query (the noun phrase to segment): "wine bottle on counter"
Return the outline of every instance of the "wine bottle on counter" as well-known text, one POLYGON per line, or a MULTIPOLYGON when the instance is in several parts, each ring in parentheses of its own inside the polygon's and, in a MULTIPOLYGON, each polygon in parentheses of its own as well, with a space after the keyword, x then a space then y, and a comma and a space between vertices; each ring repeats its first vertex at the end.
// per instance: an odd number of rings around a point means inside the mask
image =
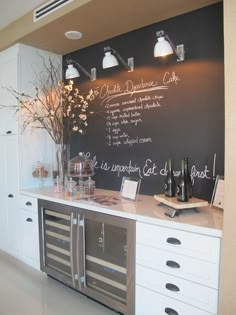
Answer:
POLYGON ((180 170, 179 180, 177 188, 177 197, 178 201, 185 202, 189 200, 188 195, 187 184, 188 186, 187 180, 187 176, 185 170, 185 161, 183 160, 181 160, 181 172, 180 170))
POLYGON ((165 196, 169 197, 173 197, 175 196, 176 188, 174 176, 173 171, 172 164, 172 160, 170 159, 168 159, 168 164, 167 173, 165 181, 165 196))
POLYGON ((187 179, 187 192, 189 200, 191 197, 192 199, 192 182, 189 170, 188 163, 188 158, 184 158, 184 163, 185 171, 187 179))

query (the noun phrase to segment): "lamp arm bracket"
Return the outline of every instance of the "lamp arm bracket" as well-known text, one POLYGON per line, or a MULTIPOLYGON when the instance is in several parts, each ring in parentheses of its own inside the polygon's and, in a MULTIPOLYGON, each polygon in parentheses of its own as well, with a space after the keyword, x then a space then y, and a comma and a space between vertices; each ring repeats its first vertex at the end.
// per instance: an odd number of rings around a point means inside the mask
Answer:
POLYGON ((96 68, 92 68, 91 70, 91 74, 82 66, 76 61, 72 60, 68 60, 67 63, 68 64, 72 64, 74 63, 78 68, 80 70, 88 77, 91 81, 96 80, 96 68))
POLYGON ((117 58, 120 62, 125 68, 126 70, 130 71, 130 72, 134 70, 134 59, 133 57, 129 58, 128 59, 128 63, 126 62, 125 61, 116 50, 109 46, 105 46, 107 47, 104 47, 104 52, 108 52, 111 51, 117 58))
POLYGON ((165 34, 165 36, 164 34, 165 38, 170 44, 174 52, 178 59, 176 60, 179 61, 183 61, 184 59, 184 45, 178 45, 176 48, 173 43, 169 37, 169 36, 165 34))

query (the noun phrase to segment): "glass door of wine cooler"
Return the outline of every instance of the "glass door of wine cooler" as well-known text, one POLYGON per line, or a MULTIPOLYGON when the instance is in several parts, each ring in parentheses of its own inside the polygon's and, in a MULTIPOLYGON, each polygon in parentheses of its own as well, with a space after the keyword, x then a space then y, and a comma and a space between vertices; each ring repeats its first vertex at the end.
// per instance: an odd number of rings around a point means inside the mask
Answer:
POLYGON ((42 250, 41 261, 41 269, 51 276, 56 278, 71 286, 75 287, 76 275, 74 271, 75 262, 75 258, 73 254, 73 248, 76 230, 76 221, 74 211, 71 211, 70 207, 63 206, 57 204, 56 209, 51 202, 51 204, 47 202, 47 204, 44 208, 41 204, 41 211, 39 220, 40 222, 40 227, 42 231, 40 234, 41 252, 42 250))
POLYGON ((93 213, 84 213, 84 247, 85 251, 82 290, 85 293, 125 314, 134 314, 133 309, 133 305, 134 289, 133 285, 134 281, 134 225, 131 220, 123 219, 108 215, 93 213))

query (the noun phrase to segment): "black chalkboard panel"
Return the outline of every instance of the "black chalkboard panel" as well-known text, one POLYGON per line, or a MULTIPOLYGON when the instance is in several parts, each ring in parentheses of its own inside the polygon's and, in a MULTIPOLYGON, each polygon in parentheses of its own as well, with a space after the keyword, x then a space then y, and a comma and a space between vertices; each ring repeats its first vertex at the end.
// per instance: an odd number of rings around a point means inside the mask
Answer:
POLYGON ((135 31, 87 48, 64 57, 69 57, 89 67, 96 66, 98 71, 98 80, 91 82, 86 80, 78 81, 80 90, 85 91, 91 88, 96 88, 99 94, 94 105, 95 113, 90 120, 88 130, 85 136, 74 135, 71 141, 71 157, 82 151, 92 158, 96 157, 96 173, 95 178, 97 187, 115 190, 119 190, 123 176, 129 176, 141 179, 140 193, 152 195, 163 192, 163 185, 166 172, 166 162, 168 158, 173 158, 175 173, 177 177, 180 167, 180 160, 185 157, 189 158, 191 176, 194 183, 193 192, 194 196, 210 200, 216 175, 224 175, 224 83, 223 50, 222 5, 218 4, 135 31), (162 28, 174 35, 178 32, 178 38, 182 37, 180 44, 185 43, 186 60, 178 63, 173 55, 164 61, 154 59, 153 52, 155 40, 150 45, 150 35, 162 28), (135 60, 135 72, 129 72, 122 68, 102 70, 100 64, 103 57, 103 53, 95 58, 96 53, 101 51, 108 44, 119 51, 124 45, 128 46, 124 54, 127 58, 133 56, 135 60), (183 29, 187 24, 191 30, 183 29))

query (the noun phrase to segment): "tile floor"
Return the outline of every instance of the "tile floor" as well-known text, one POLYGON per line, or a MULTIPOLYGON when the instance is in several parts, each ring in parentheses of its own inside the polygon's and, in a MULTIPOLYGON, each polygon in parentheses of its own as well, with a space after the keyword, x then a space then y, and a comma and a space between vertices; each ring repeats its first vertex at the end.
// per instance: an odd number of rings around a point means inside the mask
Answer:
POLYGON ((69 288, 48 277, 44 274, 36 270, 31 268, 10 256, 0 251, 0 315, 118 315, 116 313, 69 288))

